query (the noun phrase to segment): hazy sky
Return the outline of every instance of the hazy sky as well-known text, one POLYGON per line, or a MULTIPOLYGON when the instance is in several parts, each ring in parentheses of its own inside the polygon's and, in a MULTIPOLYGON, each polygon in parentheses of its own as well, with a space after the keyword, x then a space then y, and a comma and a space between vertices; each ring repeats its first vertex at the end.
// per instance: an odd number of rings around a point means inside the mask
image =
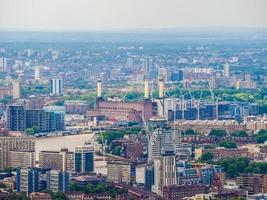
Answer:
POLYGON ((20 30, 67 31, 87 31, 98 30, 129 29, 186 27, 267 27, 267 0, 0 0, 0 30, 20 30))

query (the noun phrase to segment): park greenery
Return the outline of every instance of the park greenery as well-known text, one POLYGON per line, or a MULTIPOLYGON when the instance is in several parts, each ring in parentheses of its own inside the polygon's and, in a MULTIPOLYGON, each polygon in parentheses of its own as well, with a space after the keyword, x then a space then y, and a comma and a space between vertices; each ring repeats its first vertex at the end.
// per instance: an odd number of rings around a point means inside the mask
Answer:
POLYGON ((34 135, 39 132, 39 131, 38 127, 34 126, 30 128, 26 128, 25 132, 26 132, 27 135, 34 135))
POLYGON ((84 192, 86 194, 95 194, 105 192, 109 193, 113 199, 117 194, 126 194, 127 192, 127 190, 125 189, 119 189, 109 185, 106 185, 102 183, 98 183, 97 185, 90 184, 84 185, 86 186, 81 186, 74 182, 71 182, 70 185, 70 191, 75 191, 84 192))
POLYGON ((210 163, 211 162, 213 158, 213 154, 210 152, 206 152, 202 154, 200 158, 201 163, 202 162, 205 162, 210 163))
POLYGON ((209 136, 210 136, 225 137, 227 134, 226 130, 222 129, 213 129, 209 132, 209 136))
POLYGON ((216 164, 221 165, 229 178, 234 178, 240 175, 240 173, 249 173, 262 174, 266 174, 267 172, 267 163, 261 162, 254 162, 252 161, 248 158, 236 158, 238 159, 231 158, 227 158, 229 159, 224 159, 213 163, 216 164))
POLYGON ((68 198, 66 194, 62 192, 58 191, 59 192, 54 192, 50 190, 43 190, 42 192, 50 194, 50 195, 52 198, 52 200, 68 200, 68 198))
POLYGON ((193 136, 197 135, 197 132, 192 129, 187 129, 181 133, 183 134, 181 135, 188 136, 193 136))
POLYGON ((225 141, 221 141, 219 144, 220 147, 229 148, 237 148, 237 146, 236 142, 231 141, 227 140, 223 140, 225 141))
POLYGON ((261 130, 256 134, 254 136, 257 143, 265 143, 263 142, 267 141, 267 130, 262 130, 264 129, 261 130))
POLYGON ((126 135, 137 134, 141 132, 142 130, 142 128, 138 126, 136 127, 127 128, 112 130, 108 130, 103 132, 99 134, 98 141, 101 145, 103 140, 103 142, 107 141, 106 142, 108 146, 112 141, 117 139, 121 139, 126 135))
POLYGON ((231 132, 231 136, 238 137, 248 137, 248 133, 246 131, 242 130, 240 131, 236 131, 232 133, 231 132))

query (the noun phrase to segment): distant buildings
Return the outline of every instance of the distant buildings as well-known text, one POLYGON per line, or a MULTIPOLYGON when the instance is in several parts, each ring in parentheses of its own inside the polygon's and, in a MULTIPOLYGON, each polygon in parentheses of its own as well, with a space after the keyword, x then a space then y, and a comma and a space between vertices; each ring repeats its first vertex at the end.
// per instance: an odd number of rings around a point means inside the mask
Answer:
POLYGON ((89 145, 84 145, 86 146, 79 146, 75 148, 74 157, 74 168, 75 172, 80 173, 84 173, 93 172, 94 170, 94 152, 93 147, 89 145))
POLYGON ((12 105, 8 107, 7 112, 7 126, 10 131, 24 131, 26 128, 26 122, 25 117, 26 119, 26 113, 24 107, 20 105, 12 105))
POLYGON ((224 77, 229 77, 230 75, 230 67, 228 63, 227 63, 225 64, 224 65, 224 74, 223 72, 224 77))
POLYGON ((21 98, 21 83, 18 81, 13 81, 12 85, 13 89, 12 91, 13 97, 13 99, 17 99, 21 98))
POLYGON ((34 77, 36 81, 37 79, 37 81, 41 79, 41 66, 37 65, 36 67, 35 65, 34 72, 34 77))
POLYGON ((7 70, 7 58, 5 58, 1 57, 0 60, 0 71, 2 72, 6 72, 7 70))
POLYGON ((181 200, 185 197, 189 197, 193 196, 197 194, 201 194, 206 193, 206 188, 205 186, 201 184, 196 184, 198 185, 178 185, 164 186, 163 191, 163 196, 165 200, 181 200))
POLYGON ((229 158, 234 158, 247 157, 251 157, 251 156, 247 148, 227 148, 229 149, 222 147, 216 147, 218 148, 210 149, 206 149, 202 148, 196 149, 196 159, 201 158, 199 157, 205 153, 209 152, 213 154, 213 159, 215 160, 219 160, 229 158))
POLYGON ((54 112, 46 111, 42 109, 25 109, 24 106, 20 105, 12 105, 8 107, 7 112, 7 126, 10 131, 24 131, 28 128, 33 128, 37 129, 38 132, 46 132, 60 130, 64 130, 64 114, 54 112))
POLYGON ((74 170, 74 153, 67 150, 69 149, 62 149, 59 151, 41 151, 39 154, 39 167, 42 168, 46 168, 55 170, 66 171, 70 171, 70 172, 74 170))
POLYGON ((86 114, 89 109, 89 103, 87 101, 77 100, 67 100, 64 102, 65 110, 66 114, 73 114, 86 115, 86 114))
POLYGON ((9 155, 10 153, 10 167, 15 168, 25 168, 23 169, 31 168, 35 167, 35 151, 31 151, 27 150, 15 149, 17 150, 10 150, 9 155))
POLYGON ((63 93, 63 79, 59 78, 54 78, 50 80, 50 95, 62 95, 63 93))
POLYGON ((240 174, 236 179, 237 184, 240 188, 245 190, 248 191, 248 194, 252 194, 265 193, 267 192, 267 175, 265 174, 248 174, 242 173, 244 174, 240 174))
POLYGON ((145 101, 139 102, 131 102, 111 101, 107 101, 102 98, 102 85, 100 80, 98 80, 97 87, 97 97, 95 101, 95 107, 93 111, 89 111, 88 114, 89 117, 100 116, 104 116, 108 119, 112 120, 127 121, 135 121, 142 122, 142 121, 143 116, 145 120, 148 120, 153 114, 152 105, 152 101, 148 99, 143 100, 145 101))

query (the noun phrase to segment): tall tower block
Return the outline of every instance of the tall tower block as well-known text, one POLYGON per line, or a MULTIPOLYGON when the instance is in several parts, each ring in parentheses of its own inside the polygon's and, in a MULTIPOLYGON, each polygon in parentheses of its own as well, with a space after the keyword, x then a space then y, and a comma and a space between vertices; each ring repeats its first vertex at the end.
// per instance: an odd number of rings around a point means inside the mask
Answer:
POLYGON ((97 81, 97 97, 100 98, 102 97, 102 82, 99 78, 97 81))
POLYGON ((164 83, 162 78, 159 78, 159 83, 158 81, 159 87, 159 98, 162 98, 160 99, 164 98, 164 83))

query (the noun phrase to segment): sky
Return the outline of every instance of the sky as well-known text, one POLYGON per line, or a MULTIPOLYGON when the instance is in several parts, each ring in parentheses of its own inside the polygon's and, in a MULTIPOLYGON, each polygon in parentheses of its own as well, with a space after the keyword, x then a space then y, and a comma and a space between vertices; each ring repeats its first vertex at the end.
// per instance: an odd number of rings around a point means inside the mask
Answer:
POLYGON ((117 30, 150 29, 181 28, 226 27, 239 27, 267 28, 267 0, 0 0, 0 31, 102 31, 117 30))

